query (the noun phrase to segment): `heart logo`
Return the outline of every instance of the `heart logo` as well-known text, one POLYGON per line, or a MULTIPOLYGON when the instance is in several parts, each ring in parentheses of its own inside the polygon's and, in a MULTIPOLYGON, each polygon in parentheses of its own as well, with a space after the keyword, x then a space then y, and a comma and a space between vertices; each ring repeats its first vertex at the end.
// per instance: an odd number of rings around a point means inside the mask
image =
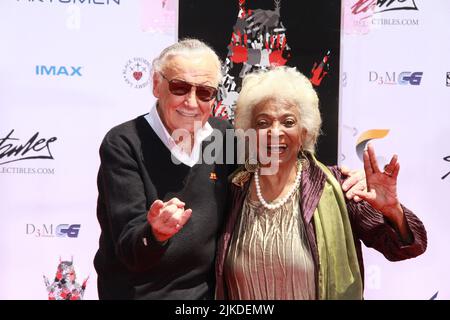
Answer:
POLYGON ((139 71, 135 71, 134 73, 133 71, 133 77, 138 81, 141 79, 143 74, 141 74, 143 73, 139 71))

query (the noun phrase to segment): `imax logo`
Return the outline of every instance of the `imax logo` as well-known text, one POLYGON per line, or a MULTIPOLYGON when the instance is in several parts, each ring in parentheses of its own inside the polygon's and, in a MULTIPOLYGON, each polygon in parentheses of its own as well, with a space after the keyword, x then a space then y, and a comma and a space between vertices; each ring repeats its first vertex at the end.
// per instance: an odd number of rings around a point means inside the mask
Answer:
POLYGON ((81 71, 81 66, 76 67, 72 66, 56 66, 36 65, 35 71, 36 75, 49 76, 82 76, 81 71))
POLYGON ((60 237, 77 238, 80 230, 81 224, 59 224, 55 228, 53 224, 44 224, 40 225, 30 224, 26 224, 26 235, 33 235, 36 237, 60 237))
POLYGON ((391 72, 379 73, 375 71, 369 71, 369 82, 373 82, 381 85, 385 84, 388 85, 394 85, 398 84, 401 85, 412 85, 416 86, 420 85, 422 80, 423 72, 402 72, 398 73, 398 77, 396 72, 391 72))

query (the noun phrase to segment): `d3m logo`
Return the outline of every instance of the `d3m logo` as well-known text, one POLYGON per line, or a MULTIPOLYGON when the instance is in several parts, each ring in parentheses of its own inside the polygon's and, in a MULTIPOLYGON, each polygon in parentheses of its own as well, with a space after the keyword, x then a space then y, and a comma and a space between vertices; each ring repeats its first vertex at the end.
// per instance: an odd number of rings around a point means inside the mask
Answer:
POLYGON ((422 79, 423 73, 424 72, 403 72, 399 74, 399 76, 398 83, 401 85, 409 85, 407 84, 414 85, 420 85, 422 79))
POLYGON ((53 224, 44 224, 40 225, 30 224, 26 224, 26 235, 33 235, 36 237, 58 237, 77 238, 80 230, 81 224, 59 224, 55 228, 53 224))
POLYGON ((402 72, 398 73, 398 77, 396 72, 387 72, 381 73, 374 71, 369 71, 369 82, 374 83, 381 85, 412 85, 416 86, 420 85, 422 80, 423 72, 402 72))
POLYGON ((36 75, 43 76, 67 76, 72 77, 76 76, 81 77, 82 75, 81 70, 82 66, 65 66, 45 65, 36 65, 35 70, 36 75))

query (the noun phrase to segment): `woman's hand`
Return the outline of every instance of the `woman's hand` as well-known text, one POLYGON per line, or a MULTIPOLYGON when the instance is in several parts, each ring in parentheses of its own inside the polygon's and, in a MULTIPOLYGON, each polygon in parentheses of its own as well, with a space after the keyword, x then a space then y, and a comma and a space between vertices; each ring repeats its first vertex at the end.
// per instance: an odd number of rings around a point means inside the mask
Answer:
POLYGON ((393 156, 389 164, 384 167, 384 172, 381 172, 378 165, 373 147, 370 143, 364 153, 364 168, 366 176, 367 191, 360 191, 356 190, 355 194, 365 200, 374 208, 380 211, 388 218, 394 218, 397 214, 403 214, 397 194, 397 179, 400 167, 397 155, 393 156))
POLYGON ((400 168, 397 155, 393 156, 389 164, 385 166, 383 172, 380 171, 376 158, 373 146, 369 143, 364 153, 364 168, 366 176, 367 186, 367 191, 363 191, 355 190, 354 193, 361 198, 369 203, 374 208, 379 211, 396 226, 401 235, 404 240, 410 240, 410 233, 406 221, 397 193, 397 179, 400 168))

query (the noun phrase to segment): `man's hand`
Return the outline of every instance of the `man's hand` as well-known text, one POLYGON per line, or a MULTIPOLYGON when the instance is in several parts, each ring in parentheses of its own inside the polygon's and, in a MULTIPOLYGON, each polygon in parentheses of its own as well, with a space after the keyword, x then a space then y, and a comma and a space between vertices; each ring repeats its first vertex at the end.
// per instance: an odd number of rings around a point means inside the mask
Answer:
POLYGON ((147 214, 147 220, 151 227, 155 238, 160 242, 163 242, 169 239, 179 231, 185 224, 191 216, 192 210, 190 209, 184 210, 185 203, 175 197, 166 202, 159 200, 154 201, 147 214))
POLYGON ((348 199, 352 199, 356 202, 363 200, 359 196, 355 194, 355 191, 367 191, 367 187, 366 178, 364 170, 351 170, 347 167, 343 166, 339 169, 344 175, 348 176, 343 183, 342 186, 343 191, 346 192, 346 196, 348 199))

